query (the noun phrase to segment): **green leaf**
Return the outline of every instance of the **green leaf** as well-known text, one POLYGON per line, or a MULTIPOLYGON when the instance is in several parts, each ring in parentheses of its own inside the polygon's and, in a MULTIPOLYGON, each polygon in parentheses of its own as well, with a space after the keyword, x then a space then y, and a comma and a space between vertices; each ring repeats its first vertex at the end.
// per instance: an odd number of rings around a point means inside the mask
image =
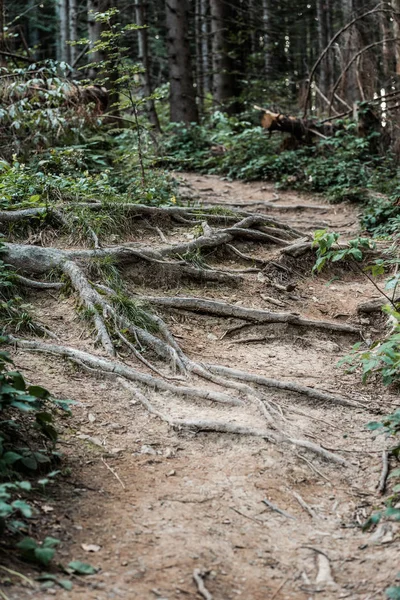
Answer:
POLYGON ((12 502, 12 506, 14 509, 18 509, 24 517, 29 518, 32 516, 33 512, 31 506, 26 502, 22 500, 16 500, 12 502))
POLYGON ((37 547, 34 551, 34 555, 36 560, 40 563, 46 566, 50 563, 55 554, 55 549, 51 547, 37 547))
POLYGON ((400 600, 400 587, 398 586, 393 586, 391 587, 386 589, 385 593, 387 597, 391 599, 392 600, 400 600))
POLYGON ((60 544, 61 542, 58 538, 48 537, 47 536, 43 542, 42 547, 49 548, 55 547, 56 546, 60 544))
POLYGON ((21 463, 28 468, 32 470, 36 470, 38 466, 37 462, 34 457, 35 456, 26 456, 28 457, 24 457, 21 459, 21 463))
POLYGON ((23 457, 20 454, 10 451, 8 452, 7 452, 2 456, 2 460, 8 465, 12 465, 23 457))
POLYGON ((49 393, 46 389, 40 386, 36 386, 32 385, 34 386, 29 386, 27 390, 29 394, 36 397, 37 398, 44 399, 48 398, 50 394, 49 393))
POLYGON ((16 544, 16 547, 24 551, 35 550, 33 549, 37 548, 37 543, 33 538, 29 537, 26 537, 16 544))
POLYGON ((99 570, 88 563, 84 563, 80 561, 72 561, 68 564, 68 568, 72 570, 73 573, 76 573, 82 575, 90 575, 95 573, 99 570))

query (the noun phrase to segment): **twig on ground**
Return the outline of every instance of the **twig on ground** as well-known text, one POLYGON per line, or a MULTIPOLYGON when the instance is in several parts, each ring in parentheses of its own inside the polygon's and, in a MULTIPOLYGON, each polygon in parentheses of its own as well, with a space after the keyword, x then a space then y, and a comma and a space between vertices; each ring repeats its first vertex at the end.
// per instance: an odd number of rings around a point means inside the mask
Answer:
POLYGON ((302 459, 305 463, 306 462, 309 467, 316 473, 325 480, 332 486, 332 484, 331 480, 327 477, 312 464, 307 458, 300 454, 297 454, 298 458, 302 459))
POLYGON ((288 578, 284 580, 274 593, 270 600, 275 600, 275 599, 286 584, 292 578, 288 578))
POLYGON ((313 510, 304 500, 301 496, 301 495, 296 492, 293 491, 292 493, 295 498, 303 509, 308 513, 311 518, 317 518, 316 514, 313 510))
POLYGON ((101 459, 103 463, 109 471, 113 474, 120 484, 125 491, 126 487, 124 483, 122 481, 116 470, 111 467, 104 459, 102 456, 101 459))
POLYGON ((242 512, 234 507, 231 506, 230 509, 236 513, 254 522, 264 524, 264 522, 262 519, 258 519, 242 512))
POLYGON ((296 518, 285 511, 281 509, 268 500, 263 498, 262 502, 272 510, 287 518, 294 520, 296 520, 296 518))
POLYGON ((205 586, 203 579, 206 575, 208 573, 198 568, 193 570, 193 578, 197 586, 198 590, 198 592, 202 595, 205 600, 213 600, 213 596, 211 594, 207 589, 205 586))

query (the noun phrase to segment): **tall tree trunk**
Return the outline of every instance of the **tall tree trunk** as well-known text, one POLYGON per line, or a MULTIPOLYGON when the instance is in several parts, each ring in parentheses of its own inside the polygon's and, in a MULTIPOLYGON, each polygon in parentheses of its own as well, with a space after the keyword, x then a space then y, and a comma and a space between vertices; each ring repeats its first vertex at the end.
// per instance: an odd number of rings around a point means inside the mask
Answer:
POLYGON ((203 84, 203 92, 206 93, 212 91, 212 77, 210 65, 210 60, 209 43, 210 39, 209 32, 209 22, 208 18, 209 0, 200 0, 201 37, 201 52, 202 62, 203 84))
POLYGON ((199 101, 199 107, 202 108, 204 97, 204 80, 205 76, 203 67, 202 44, 202 15, 201 8, 202 0, 195 0, 195 36, 196 58, 196 83, 197 93, 199 101))
MULTIPOLYGON (((145 27, 146 23, 146 16, 143 2, 135 3, 136 24, 143 28, 138 30, 138 39, 139 59, 143 65, 144 71, 141 75, 143 92, 143 95, 147 98, 152 94, 152 89, 150 63, 148 44, 148 29, 145 27)), ((153 99, 147 99, 146 104, 150 122, 157 131, 160 132, 160 126, 158 117, 153 99)))
MULTIPOLYGON (((78 0, 69 0, 69 41, 73 42, 77 42, 79 38, 78 33, 78 0)), ((69 48, 69 60, 71 65, 75 66, 76 59, 78 55, 78 46, 70 45, 69 48)))
MULTIPOLYGON (((329 41, 328 29, 329 25, 328 15, 329 13, 329 6, 327 0, 317 0, 318 35, 318 44, 320 54, 325 48, 329 41)), ((327 55, 321 63, 320 68, 320 76, 318 80, 318 83, 321 93, 328 97, 331 78, 330 67, 330 55, 329 51, 327 55)))
MULTIPOLYGON (((400 76, 400 40, 395 43, 395 50, 396 70, 396 74, 400 76)), ((393 23, 394 37, 400 38, 400 16, 395 15, 393 19, 393 23)), ((392 7, 396 13, 400 13, 400 0, 392 0, 392 7)))
MULTIPOLYGON (((87 24, 89 45, 89 49, 93 48, 96 42, 100 39, 101 31, 101 23, 95 20, 94 15, 96 12, 100 12, 101 8, 100 4, 100 0, 87 0, 87 24)), ((104 57, 100 51, 90 52, 89 57, 90 63, 98 63, 102 61, 104 57)), ((95 79, 97 71, 95 67, 91 67, 89 70, 89 76, 91 79, 95 79)))
POLYGON ((228 3, 224 0, 211 0, 211 7, 212 54, 213 68, 213 93, 215 102, 225 107, 230 112, 234 112, 235 109, 232 103, 237 94, 237 84, 234 71, 235 67, 234 61, 232 55, 232 44, 230 38, 232 34, 232 22, 234 18, 234 11, 233 0, 228 3))
POLYGON ((270 47, 271 42, 269 33, 270 21, 269 0, 262 0, 262 4, 263 32, 263 44, 264 64, 265 72, 268 78, 271 72, 270 47))
POLYGON ((190 55, 190 48, 188 36, 189 29, 188 8, 188 4, 187 0, 166 0, 167 45, 170 87, 170 118, 172 122, 183 122, 188 124, 192 122, 198 122, 198 111, 196 103, 195 91, 193 85, 193 79, 190 55))
POLYGON ((69 37, 69 30, 68 7, 68 0, 57 0, 57 13, 59 25, 59 43, 57 46, 57 57, 59 61, 69 62, 70 55, 69 54, 69 47, 67 44, 69 37))

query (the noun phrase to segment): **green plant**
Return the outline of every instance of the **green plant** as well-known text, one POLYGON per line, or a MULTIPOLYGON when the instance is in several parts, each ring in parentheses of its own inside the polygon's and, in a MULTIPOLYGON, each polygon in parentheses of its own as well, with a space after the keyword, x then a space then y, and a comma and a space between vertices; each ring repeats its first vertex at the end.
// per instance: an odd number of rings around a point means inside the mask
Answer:
MULTIPOLYGON (((12 369, 13 361, 7 352, 1 350, 0 355, 0 527, 0 534, 7 532, 13 534, 24 532, 26 528, 25 522, 20 520, 19 515, 28 520, 34 515, 34 509, 28 498, 38 489, 42 489, 56 477, 59 471, 53 471, 36 481, 23 479, 48 469, 54 461, 60 458, 55 449, 57 434, 54 424, 53 414, 55 407, 69 412, 68 403, 51 399, 49 392, 43 387, 35 385, 28 385, 20 372, 12 369)), ((46 565, 54 555, 54 548, 58 541, 47 537, 41 545, 30 538, 23 538, 17 545, 24 557, 46 565)))
POLYGON ((40 543, 29 537, 25 537, 16 545, 24 558, 29 561, 38 563, 39 565, 47 566, 53 558, 55 554, 55 548, 60 542, 59 538, 47 537, 40 543))

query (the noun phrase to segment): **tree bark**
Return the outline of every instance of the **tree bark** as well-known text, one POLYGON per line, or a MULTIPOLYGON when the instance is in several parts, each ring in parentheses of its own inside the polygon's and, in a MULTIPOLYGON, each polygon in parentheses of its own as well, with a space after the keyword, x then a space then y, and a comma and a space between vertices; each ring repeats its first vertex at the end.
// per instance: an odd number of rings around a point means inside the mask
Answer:
MULTIPOLYGON (((400 76, 400 41, 395 42, 395 50, 396 70, 396 74, 400 76)), ((394 37, 400 38, 400 16, 394 15, 393 19, 393 23, 394 37)), ((400 0, 392 0, 392 7, 396 13, 400 13, 400 0)))
POLYGON ((213 93, 215 102, 220 105, 225 106, 228 112, 234 112, 232 105, 232 100, 236 97, 237 88, 234 73, 234 64, 231 52, 232 48, 229 40, 230 30, 230 24, 233 14, 233 10, 231 2, 225 2, 225 0, 212 0, 211 5, 212 58, 213 66, 213 93))
POLYGON ((69 36, 69 30, 68 7, 68 0, 57 0, 57 13, 59 25, 59 42, 57 48, 58 59, 65 62, 69 63, 70 55, 69 51, 70 49, 67 43, 69 36))
MULTIPOLYGON (((135 4, 136 24, 143 28, 138 30, 138 38, 139 60, 142 62, 144 71, 141 75, 143 94, 145 98, 147 98, 152 95, 151 69, 148 45, 148 30, 146 27, 146 18, 144 5, 143 1, 135 4)), ((158 116, 156 110, 154 99, 146 99, 146 105, 150 122, 157 132, 161 132, 158 116)))
MULTIPOLYGON (((100 12, 101 7, 100 4, 100 0, 87 0, 87 22, 89 45, 89 50, 93 48, 96 42, 100 39, 101 31, 101 24, 95 20, 94 15, 96 12, 100 12)), ((98 63, 103 60, 103 56, 99 51, 95 51, 90 53, 89 58, 91 63, 98 63)), ((96 68, 92 66, 89 70, 89 77, 93 80, 96 76, 96 68)))
POLYGON ((198 122, 198 111, 193 80, 189 41, 188 36, 189 27, 188 10, 188 4, 187 0, 166 0, 167 45, 170 87, 170 116, 171 122, 183 122, 187 124, 195 122, 198 122))
MULTIPOLYGON (((78 33, 78 4, 77 0, 69 0, 69 41, 73 42, 77 42, 79 38, 78 33)), ((75 66, 76 61, 78 54, 78 46, 70 45, 69 48, 69 60, 71 65, 75 66)))

